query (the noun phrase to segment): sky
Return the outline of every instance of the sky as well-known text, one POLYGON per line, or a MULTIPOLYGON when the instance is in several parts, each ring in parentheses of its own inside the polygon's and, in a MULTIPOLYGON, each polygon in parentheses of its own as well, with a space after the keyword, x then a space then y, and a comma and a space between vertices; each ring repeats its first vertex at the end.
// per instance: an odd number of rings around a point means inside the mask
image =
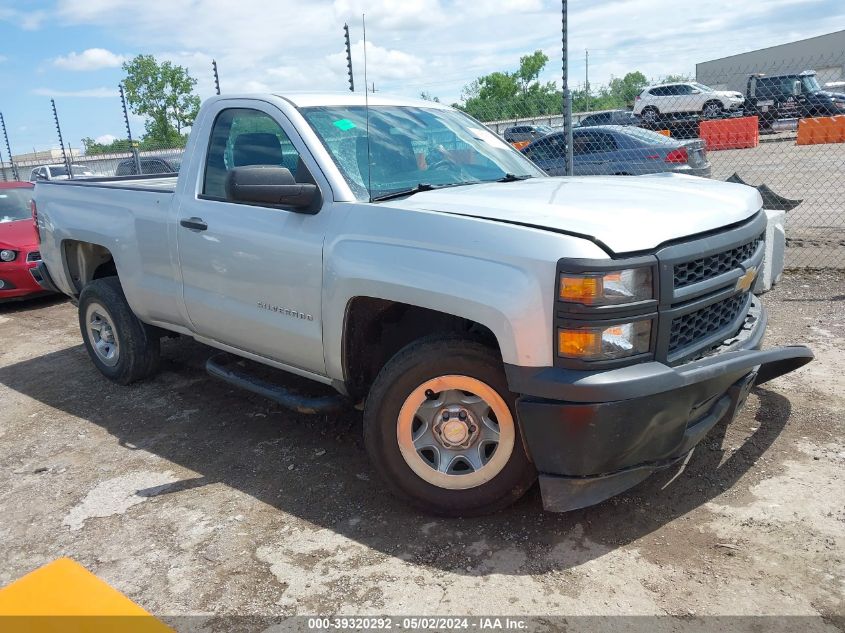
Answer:
MULTIPOLYGON (((78 149, 84 136, 106 141, 126 135, 117 88, 124 75, 120 64, 142 52, 186 66, 198 81, 196 91, 203 99, 215 94, 210 60, 217 59, 223 93, 298 90, 347 90, 343 24, 350 23, 356 88, 363 87, 362 13, 366 14, 368 77, 378 91, 416 97, 423 90, 449 103, 458 100, 463 86, 480 75, 499 70, 515 70, 520 56, 541 49, 551 58, 540 79, 559 82, 561 65, 560 2, 545 0, 257 0, 0 0, 0 102, 14 154, 58 147, 49 98, 55 99, 66 144, 78 149)), ((845 2, 838 0, 713 0, 691 3, 674 0, 569 0, 570 83, 574 88, 584 83, 584 50, 589 49, 590 83, 594 86, 636 69, 655 79, 670 74, 694 74, 695 63, 838 30, 845 26, 845 2)), ((132 115, 130 121, 135 137, 143 133, 143 119, 132 115)))

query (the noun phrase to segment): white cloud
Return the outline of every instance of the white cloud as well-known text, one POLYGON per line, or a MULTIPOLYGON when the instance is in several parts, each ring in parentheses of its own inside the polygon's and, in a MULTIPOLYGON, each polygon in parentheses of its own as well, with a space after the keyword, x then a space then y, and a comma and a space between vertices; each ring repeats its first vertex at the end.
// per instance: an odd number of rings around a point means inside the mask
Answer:
POLYGON ((80 53, 72 52, 65 56, 59 56, 53 60, 53 65, 63 70, 78 71, 91 71, 106 68, 118 67, 126 61, 126 57, 114 53, 108 50, 100 48, 89 48, 80 53))
POLYGON ((0 21, 6 21, 25 30, 37 30, 47 16, 46 12, 42 10, 25 10, 23 11, 4 7, 0 7, 0 21))
POLYGON ((58 97, 75 98, 118 98, 118 93, 116 88, 110 88, 102 87, 89 89, 71 90, 57 90, 43 87, 33 89, 32 94, 54 98, 58 97))
POLYGON ((371 35, 377 30, 418 30, 427 26, 443 23, 447 18, 446 13, 441 5, 440 0, 403 0, 399 3, 394 0, 335 0, 333 4, 334 11, 339 20, 349 23, 351 29, 362 30, 362 13, 366 16, 367 26, 373 29, 371 35))
MULTIPOLYGON (((115 0, 57 0, 52 17, 62 24, 106 28, 111 36, 122 37, 121 50, 148 52, 186 66, 198 80, 197 93, 206 98, 214 93, 211 58, 218 60, 222 92, 282 90, 345 90, 347 84, 342 25, 348 21, 354 43, 353 60, 356 85, 363 87, 361 12, 367 15, 369 78, 382 91, 416 96, 422 89, 448 102, 458 99, 463 85, 494 70, 516 70, 519 57, 541 48, 550 58, 541 80, 560 80, 560 3, 554 0, 486 0, 474 3, 451 0, 258 0, 115 0)), ((711 0, 708 4, 684 6, 684 20, 679 22, 677 0, 596 0, 570 4, 570 82, 576 88, 584 80, 584 48, 590 49, 590 81, 595 87, 635 69, 652 78, 672 73, 694 73, 694 63, 728 54, 824 33, 845 19, 841 0, 773 0, 763 3, 738 3, 734 0, 711 0)))
POLYGON ((109 134, 105 134, 98 136, 94 139, 96 143, 104 145, 108 145, 114 142, 117 138, 116 136, 109 134))

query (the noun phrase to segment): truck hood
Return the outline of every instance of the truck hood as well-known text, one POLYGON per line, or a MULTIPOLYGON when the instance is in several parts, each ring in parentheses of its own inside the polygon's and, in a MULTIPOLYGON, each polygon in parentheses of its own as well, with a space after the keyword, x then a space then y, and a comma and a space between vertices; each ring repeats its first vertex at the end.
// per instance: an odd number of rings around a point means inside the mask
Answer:
POLYGON ((762 200, 756 189, 747 186, 676 174, 657 174, 644 176, 538 178, 506 183, 486 183, 421 192, 404 199, 382 203, 399 208, 440 212, 524 225, 586 237, 602 244, 613 253, 625 253, 653 249, 666 242, 710 231, 742 221, 754 215, 762 206, 762 200))

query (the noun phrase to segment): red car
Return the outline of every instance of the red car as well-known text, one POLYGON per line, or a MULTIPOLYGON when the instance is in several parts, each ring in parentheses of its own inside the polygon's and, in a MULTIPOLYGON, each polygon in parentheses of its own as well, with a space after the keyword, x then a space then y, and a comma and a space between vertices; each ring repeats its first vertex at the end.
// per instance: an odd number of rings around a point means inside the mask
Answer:
POLYGON ((26 182, 0 182, 0 301, 43 293, 44 289, 37 282, 31 272, 40 260, 39 248, 30 205, 34 186, 26 182))

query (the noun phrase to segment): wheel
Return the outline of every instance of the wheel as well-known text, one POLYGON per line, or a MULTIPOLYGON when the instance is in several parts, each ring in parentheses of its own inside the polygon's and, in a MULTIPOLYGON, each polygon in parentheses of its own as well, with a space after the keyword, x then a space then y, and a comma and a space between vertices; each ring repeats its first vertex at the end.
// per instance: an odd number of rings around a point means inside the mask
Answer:
POLYGON ((118 279, 113 277, 94 280, 83 288, 79 301, 79 320, 83 341, 92 361, 102 374, 114 382, 124 385, 149 377, 157 371, 160 357, 160 341, 155 329, 142 323, 134 314, 127 302, 118 279))
POLYGON ((723 108, 721 103, 712 101, 705 104, 702 110, 702 117, 706 119, 712 119, 717 118, 721 116, 723 112, 723 108))
POLYGON ((427 512, 449 516, 468 516, 494 512, 518 500, 536 479, 536 472, 525 450, 514 412, 514 395, 509 392, 500 359, 491 349, 477 342, 459 338, 421 339, 410 344, 395 355, 378 374, 366 402, 364 417, 364 438, 367 451, 374 468, 394 493, 427 512))
POLYGON ((641 117, 642 121, 650 125, 656 124, 659 114, 658 109, 652 106, 648 106, 642 110, 641 117))

